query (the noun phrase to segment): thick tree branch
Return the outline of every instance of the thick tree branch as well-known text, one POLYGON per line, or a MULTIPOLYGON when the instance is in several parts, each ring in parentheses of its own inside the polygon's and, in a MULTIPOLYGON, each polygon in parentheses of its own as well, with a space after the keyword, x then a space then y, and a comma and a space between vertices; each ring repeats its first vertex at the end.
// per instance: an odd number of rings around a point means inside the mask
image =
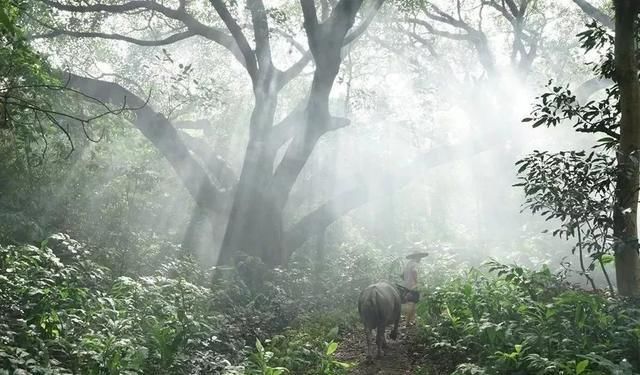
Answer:
MULTIPOLYGON (((304 55, 301 59, 285 71, 281 72, 280 82, 281 88, 298 75, 312 59, 312 55, 310 51, 306 51, 303 47, 289 36, 281 32, 279 33, 285 37, 304 55)), ((359 37, 363 35, 370 25, 384 2, 384 0, 375 0, 375 1, 365 18, 355 27, 351 30, 344 40, 343 45, 346 46, 356 41, 359 37)))
POLYGON ((297 50, 302 54, 300 59, 284 71, 278 71, 277 84, 277 88, 280 89, 287 85, 292 80, 299 75, 302 71, 312 60, 312 55, 303 45, 295 40, 293 36, 279 29, 274 29, 273 32, 283 37, 297 50))
POLYGON ((312 57, 311 53, 307 51, 303 55, 299 60, 287 69, 279 72, 278 83, 278 88, 281 88, 285 86, 292 80, 299 75, 308 64, 312 61, 312 57))
POLYGON ((202 167, 191 155, 185 145, 181 140, 176 130, 165 116, 155 111, 142 99, 117 83, 103 81, 79 76, 69 73, 64 73, 69 79, 69 86, 99 100, 119 106, 127 105, 139 108, 133 112, 136 118, 134 124, 157 148, 169 162, 178 176, 183 182, 185 187, 200 207, 212 212, 224 210, 225 205, 223 198, 224 192, 215 187, 202 167))
POLYGON ((300 2, 304 19, 304 27, 307 32, 311 31, 311 33, 315 33, 315 29, 317 28, 318 24, 318 20, 314 0, 300 0, 300 2))
POLYGON ((211 3, 231 34, 240 50, 241 53, 245 61, 245 66, 255 87, 258 81, 258 67, 255 54, 253 51, 239 25, 233 17, 224 3, 223 0, 210 0, 211 3))
POLYGON ((362 4, 362 0, 341 0, 334 8, 329 18, 323 24, 318 24, 313 0, 309 1, 301 0, 305 20, 304 24, 308 41, 316 66, 306 109, 304 126, 300 126, 300 131, 296 133, 286 150, 283 158, 274 172, 271 188, 277 197, 275 204, 283 208, 286 203, 288 196, 299 174, 321 136, 328 131, 336 124, 343 124, 343 121, 334 121, 329 111, 328 100, 333 84, 338 73, 341 60, 341 50, 348 32, 354 24, 356 15, 362 4))
POLYGON ((250 71, 250 60, 247 61, 244 55, 233 37, 227 34, 220 29, 203 24, 189 14, 185 12, 184 8, 172 9, 152 0, 135 0, 127 2, 123 4, 101 4, 79 5, 66 4, 51 0, 39 0, 43 3, 53 8, 64 11, 79 13, 100 13, 123 14, 144 9, 159 13, 168 18, 182 22, 188 31, 217 43, 230 51, 237 60, 250 71))
POLYGON ((270 132, 268 141, 270 150, 274 152, 282 146, 295 135, 295 129, 298 127, 303 127, 305 118, 305 114, 304 110, 307 102, 306 100, 301 100, 294 109, 289 112, 288 115, 272 128, 270 132))
POLYGON ((611 30, 615 30, 615 24, 613 18, 607 15, 603 12, 585 0, 572 0, 585 14, 594 19, 601 24, 611 30))
POLYGON ((212 147, 203 140, 204 139, 194 137, 181 131, 180 135, 186 145, 202 162, 209 173, 217 182, 217 186, 227 191, 231 190, 236 186, 238 179, 235 172, 222 156, 212 151, 212 147))
MULTIPOLYGON (((364 0, 340 0, 331 13, 331 15, 327 21, 323 23, 332 31, 334 38, 338 38, 343 45, 346 44, 346 35, 353 26, 355 22, 355 18, 364 0)), ((381 7, 382 3, 379 4, 381 7)))
MULTIPOLYGON (((303 136, 300 134, 304 129, 305 114, 304 110, 297 109, 293 111, 277 125, 273 127, 272 131, 269 138, 269 144, 272 150, 276 150, 283 146, 288 141, 297 136, 303 136)), ((339 117, 331 117, 326 131, 334 131, 349 126, 350 122, 348 119, 339 117)))
POLYGON ((45 39, 57 37, 61 35, 79 38, 97 38, 111 40, 119 40, 142 46, 159 46, 171 44, 181 40, 186 39, 195 35, 195 33, 191 31, 187 31, 171 35, 163 39, 155 40, 146 40, 129 37, 124 35, 95 32, 85 32, 56 29, 52 29, 52 31, 47 33, 30 36, 29 39, 45 39))
POLYGON ((272 62, 269 27, 268 22, 266 9, 262 0, 248 0, 248 7, 251 13, 256 47, 256 54, 258 65, 263 72, 268 72, 272 67, 272 62))
POLYGON ((346 45, 350 44, 360 37, 368 28, 374 19, 378 12, 382 6, 385 0, 375 0, 369 11, 362 21, 356 26, 351 30, 344 40, 344 44, 346 45))

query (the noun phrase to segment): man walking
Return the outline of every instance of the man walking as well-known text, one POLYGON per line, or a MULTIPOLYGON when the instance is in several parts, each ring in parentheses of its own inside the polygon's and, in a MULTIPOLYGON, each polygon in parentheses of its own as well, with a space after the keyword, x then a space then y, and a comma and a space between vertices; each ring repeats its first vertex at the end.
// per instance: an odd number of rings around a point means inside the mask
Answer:
POLYGON ((403 274, 404 286, 411 291, 410 292, 407 297, 406 322, 407 326, 414 324, 416 311, 416 304, 419 300, 418 283, 418 275, 417 268, 420 260, 428 255, 428 253, 424 252, 422 253, 415 253, 411 254, 406 257, 409 261, 405 264, 403 274))

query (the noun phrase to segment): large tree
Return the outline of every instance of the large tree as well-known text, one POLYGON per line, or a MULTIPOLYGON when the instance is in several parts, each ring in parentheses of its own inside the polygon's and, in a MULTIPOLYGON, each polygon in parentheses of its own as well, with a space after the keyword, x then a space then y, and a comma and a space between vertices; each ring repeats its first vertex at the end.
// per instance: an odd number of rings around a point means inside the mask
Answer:
MULTIPOLYGON (((313 0, 301 0, 300 4, 308 51, 302 51, 300 59, 284 71, 275 67, 272 46, 272 28, 269 19, 270 11, 261 0, 246 1, 254 43, 249 43, 248 30, 241 25, 239 7, 230 6, 222 0, 211 0, 209 4, 218 16, 218 20, 199 19, 197 15, 208 14, 199 5, 181 0, 173 4, 139 0, 117 4, 98 2, 78 3, 41 0, 50 10, 64 13, 59 17, 53 17, 54 22, 43 16, 37 21, 48 30, 37 37, 69 36, 76 38, 98 38, 124 41, 143 46, 161 46, 198 36, 227 48, 248 74, 254 97, 254 104, 249 125, 249 137, 238 181, 228 190, 229 181, 221 183, 208 172, 225 168, 212 168, 194 156, 198 150, 191 150, 167 117, 149 106, 136 111, 133 122, 169 161, 196 203, 198 215, 205 215, 212 220, 228 217, 219 257, 220 262, 227 263, 240 251, 261 257, 265 262, 273 265, 286 263, 289 252, 283 248, 282 214, 293 186, 318 141, 325 133, 348 125, 348 119, 332 117, 329 108, 329 97, 342 60, 342 48, 357 38, 367 27, 382 4, 382 0, 371 0, 359 25, 353 28, 359 11, 363 6, 363 0, 322 1, 320 16, 313 0), (297 108, 276 124, 279 94, 284 87, 302 71, 312 59, 315 67, 307 95, 297 108), (154 30, 155 38, 145 38, 126 33, 105 31, 105 19, 114 18, 114 25, 122 25, 128 18, 143 17, 151 28, 160 17, 169 28, 154 30), (283 157, 277 161, 278 152, 283 149, 283 157), (216 26, 220 21, 225 27, 216 26)), ((144 104, 144 99, 122 85, 72 74, 71 85, 99 98, 118 104, 135 102, 144 104)), ((206 161, 224 165, 218 157, 206 161)))
MULTIPOLYGON (((311 3, 301 2, 305 34, 310 51, 294 41, 297 49, 302 51, 300 60, 285 70, 274 68, 271 46, 276 38, 283 34, 262 12, 260 3, 248 1, 249 24, 255 39, 255 48, 245 35, 252 34, 240 20, 237 9, 220 2, 211 1, 218 15, 217 19, 206 18, 207 7, 184 2, 160 4, 144 1, 135 1, 119 5, 100 4, 80 5, 42 0, 52 9, 61 10, 67 16, 84 16, 92 22, 59 23, 41 22, 51 30, 43 35, 117 39, 144 46, 154 46, 172 44, 184 39, 196 37, 215 42, 228 49, 248 73, 255 99, 247 150, 239 178, 219 155, 207 156, 211 147, 179 131, 169 130, 162 137, 169 135, 171 140, 167 141, 150 132, 144 133, 167 156, 197 203, 193 222, 206 218, 218 223, 228 220, 221 253, 226 261, 239 249, 261 256, 271 263, 281 263, 300 245, 352 209, 378 197, 389 197, 394 189, 404 185, 416 176, 416 171, 435 164, 446 163, 491 147, 490 143, 475 140, 456 147, 436 147, 415 160, 412 165, 394 173, 381 175, 381 179, 395 179, 395 185, 371 195, 365 186, 359 186, 326 202, 282 233, 282 210, 289 200, 289 194, 301 170, 318 140, 326 132, 349 124, 346 119, 328 117, 328 109, 316 114, 309 104, 313 102, 323 108, 335 75, 323 67, 334 63, 318 61, 308 98, 278 124, 274 124, 276 108, 280 113, 283 106, 277 94, 316 56, 325 56, 321 49, 337 51, 336 47, 314 46, 317 41, 333 38, 340 39, 340 32, 327 32, 346 27, 351 28, 350 10, 339 6, 342 2, 321 1, 320 17, 311 12, 311 3), (147 15, 151 21, 159 18, 171 25, 171 29, 152 30, 152 38, 143 38, 140 33, 114 33, 104 28, 98 20, 105 15, 115 18, 119 16, 137 17, 147 15), (284 149, 284 157, 280 161, 276 151, 284 149)), ((478 55, 479 71, 488 76, 497 71, 491 47, 481 23, 483 18, 473 19, 473 6, 464 17, 454 8, 441 9, 424 2, 428 7, 418 9, 415 19, 404 19, 404 34, 423 47, 448 74, 465 67, 451 67, 445 59, 447 54, 433 43, 436 38, 450 39, 468 44, 478 55)), ((531 21, 529 2, 518 2, 514 8, 507 2, 487 2, 485 14, 490 11, 506 20, 512 31, 513 41, 510 46, 513 66, 526 74, 536 56, 540 25, 531 21)), ((344 35, 340 46, 351 42, 366 28, 382 1, 373 1, 358 26, 344 35)), ((195 124, 173 124, 157 110, 148 123, 155 127, 158 120, 169 129, 188 127, 195 124)), ((468 88, 468 83, 451 77, 448 86, 459 92, 468 88)), ((479 85, 477 90, 466 90, 470 101, 484 91, 479 85)), ((483 138, 490 139, 496 134, 488 133, 483 138)), ((197 226, 190 226, 190 232, 197 232, 197 226)), ((273 9, 263 9, 271 15, 273 9)), ((149 22, 150 28, 159 22, 149 22)))
POLYGON ((614 46, 615 68, 615 77, 619 86, 620 94, 620 127, 619 148, 617 154, 619 172, 616 183, 614 213, 614 236, 618 242, 615 250, 616 264, 616 277, 618 290, 621 295, 640 295, 640 264, 638 256, 637 217, 638 204, 639 172, 640 165, 638 159, 640 147, 640 87, 638 79, 638 66, 636 46, 637 17, 639 9, 638 1, 630 0, 615 0, 615 42, 614 46))

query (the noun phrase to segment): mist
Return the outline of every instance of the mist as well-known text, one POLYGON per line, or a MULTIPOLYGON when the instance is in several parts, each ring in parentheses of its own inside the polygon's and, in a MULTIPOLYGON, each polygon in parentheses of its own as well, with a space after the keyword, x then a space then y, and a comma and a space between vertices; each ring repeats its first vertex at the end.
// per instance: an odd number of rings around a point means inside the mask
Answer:
MULTIPOLYGON (((320 234, 331 238, 328 248, 367 243, 388 251, 390 256, 403 254, 417 242, 436 249, 444 245, 455 248, 461 262, 471 258, 475 264, 489 257, 527 262, 532 259, 555 263, 568 254, 569 244, 539 235, 545 225, 537 218, 521 212, 523 193, 512 186, 516 181, 514 162, 534 149, 561 150, 590 148, 595 138, 574 133, 568 126, 534 129, 522 123, 549 79, 576 87, 589 78, 576 36, 588 19, 570 0, 550 6, 540 5, 527 21, 540 39, 529 58, 517 50, 505 18, 492 8, 481 10, 471 2, 460 2, 460 22, 480 27, 487 39, 480 48, 475 41, 446 35, 471 33, 447 22, 431 21, 438 31, 419 28, 419 10, 406 11, 389 6, 381 9, 366 34, 342 50, 342 63, 330 97, 331 114, 349 119, 350 125, 324 135, 317 143, 294 184, 282 218, 285 229, 341 193, 356 189, 369 198, 351 209, 338 204, 331 209, 342 214, 320 234), (441 162, 429 161, 430 153, 444 148, 441 162), (532 237, 540 243, 531 246, 532 237)), ((148 104, 179 126, 183 141, 199 150, 194 155, 201 160, 220 158, 236 178, 241 174, 253 104, 250 83, 240 64, 226 51, 198 37, 156 47, 98 38, 81 38, 80 48, 69 49, 64 38, 35 38, 35 43, 58 67, 76 67, 91 76, 116 81, 148 99, 148 104)), ((195 218, 195 205, 159 152, 145 159, 112 151, 110 166, 95 177, 115 184, 119 176, 153 163, 156 213, 137 209, 128 213, 127 225, 139 226, 170 242, 184 245, 187 230, 195 252, 205 265, 216 264, 227 224, 225 215, 197 219, 197 228, 189 228, 189 217, 195 218)), ((303 30, 283 32, 277 23, 271 36, 274 66, 285 67, 295 63, 306 41, 303 30)), ((275 118, 283 119, 306 94, 314 69, 311 63, 279 96, 275 118)), ((143 17, 113 15, 100 24, 99 30, 105 33, 137 27, 143 17)), ((83 194, 97 197, 86 204, 88 212, 95 212, 95 206, 109 205, 109 196, 88 185, 83 194)), ((90 143, 87 150, 79 150, 74 157, 85 168, 94 147, 115 147, 90 143)), ((265 5, 275 11, 294 9, 296 4, 282 2, 265 5)), ((453 3, 435 3, 440 12, 454 11, 453 3)), ((279 163, 289 144, 281 146, 274 164, 279 163)), ((282 25, 285 29, 302 15, 297 14, 282 25)), ((207 5, 193 3, 195 15, 207 5)), ((48 202, 53 207, 64 204, 61 198, 48 202)), ((108 130, 114 142, 124 136, 108 130)), ((313 248, 312 236, 304 244, 313 248)), ((60 196, 69 188, 62 184, 60 196)))
MULTIPOLYGON (((614 7, 607 1, 422 1, 344 0, 148 1, 82 2, 41 0, 19 4, 6 0, 13 13, 7 19, 3 48, 6 57, 17 51, 30 59, 14 57, 0 82, 0 129, 6 136, 0 147, 5 163, 0 180, 0 245, 48 247, 61 259, 65 259, 53 246, 74 247, 73 254, 84 254, 120 288, 131 280, 142 287, 184 278, 209 299, 259 309, 260 301, 283 293, 290 302, 264 309, 275 316, 260 323, 229 323, 236 312, 221 311, 221 327, 256 324, 251 334, 240 329, 211 340, 212 347, 228 339, 228 347, 207 353, 237 353, 212 373, 229 373, 234 366, 249 366, 239 350, 280 334, 308 315, 297 312, 279 322, 277 315, 304 308, 308 296, 318 296, 310 311, 355 311, 357 294, 374 281, 397 278, 412 253, 430 253, 417 265, 422 282, 408 288, 422 291, 438 305, 437 292, 449 281, 487 268, 541 270, 579 290, 613 291, 617 285, 614 240, 621 229, 614 213, 622 180, 605 166, 587 176, 611 174, 606 186, 577 197, 575 207, 549 217, 575 187, 542 180, 552 174, 553 164, 537 174, 524 161, 539 151, 554 155, 584 151, 613 159, 621 137, 618 83, 612 80, 614 7), (614 223, 597 233, 591 225, 604 216, 614 223), (610 193, 595 209, 588 203, 610 193)), ((562 168, 565 177, 586 165, 600 165, 590 160, 562 168)), ((418 304, 418 322, 438 314, 418 304)), ((627 208, 637 216, 637 202, 627 208)))

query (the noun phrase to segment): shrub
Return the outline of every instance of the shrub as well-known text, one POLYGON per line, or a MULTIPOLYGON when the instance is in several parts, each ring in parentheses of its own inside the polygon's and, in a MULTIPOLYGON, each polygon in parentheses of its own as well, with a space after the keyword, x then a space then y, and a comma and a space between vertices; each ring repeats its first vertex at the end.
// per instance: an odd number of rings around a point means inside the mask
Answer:
POLYGON ((491 275, 473 270, 443 285, 430 289, 418 309, 421 318, 427 323, 421 331, 421 340, 428 343, 435 356, 439 354, 450 357, 458 373, 557 373, 620 373, 630 373, 639 369, 640 322, 638 318, 638 307, 632 303, 608 298, 598 293, 591 293, 573 288, 551 273, 547 267, 537 271, 490 262, 491 275))

